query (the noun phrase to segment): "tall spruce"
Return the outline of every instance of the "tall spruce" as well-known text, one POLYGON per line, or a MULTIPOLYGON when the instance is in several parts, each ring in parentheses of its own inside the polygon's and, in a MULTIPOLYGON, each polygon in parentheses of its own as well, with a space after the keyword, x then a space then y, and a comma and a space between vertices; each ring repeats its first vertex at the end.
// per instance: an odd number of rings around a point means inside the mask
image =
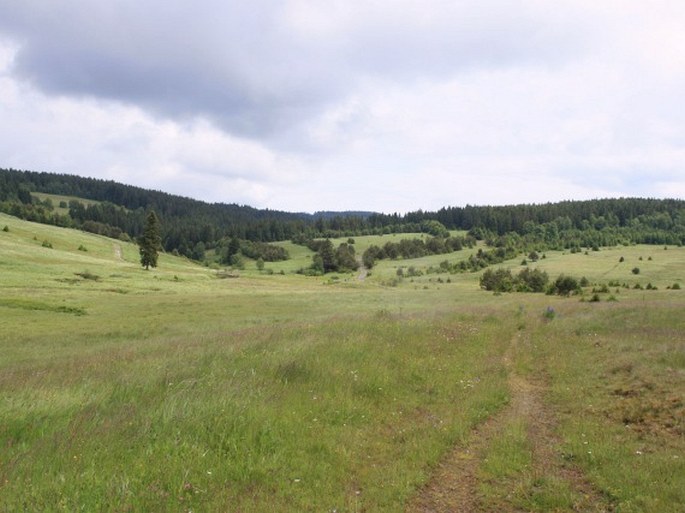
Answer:
POLYGON ((143 233, 138 240, 141 263, 143 267, 147 270, 151 267, 157 267, 158 253, 162 248, 160 232, 160 225, 158 217, 152 209, 147 215, 146 222, 143 233))

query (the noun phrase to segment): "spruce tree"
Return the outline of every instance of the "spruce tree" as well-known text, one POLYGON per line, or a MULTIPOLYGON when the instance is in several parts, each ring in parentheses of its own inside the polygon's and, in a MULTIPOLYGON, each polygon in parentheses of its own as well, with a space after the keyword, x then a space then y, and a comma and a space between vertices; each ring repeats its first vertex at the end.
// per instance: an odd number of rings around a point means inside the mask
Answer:
POLYGON ((142 236, 138 240, 141 263, 143 267, 147 270, 151 267, 157 267, 158 252, 162 249, 160 231, 160 224, 155 212, 151 210, 147 216, 145 225, 142 236))

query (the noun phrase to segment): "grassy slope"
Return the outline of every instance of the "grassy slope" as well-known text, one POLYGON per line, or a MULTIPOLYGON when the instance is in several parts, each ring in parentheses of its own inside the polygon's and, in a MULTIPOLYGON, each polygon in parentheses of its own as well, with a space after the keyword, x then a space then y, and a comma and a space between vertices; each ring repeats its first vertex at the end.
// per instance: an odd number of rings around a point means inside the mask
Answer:
MULTIPOLYGON (((625 511, 675 511, 683 490, 683 459, 682 410, 684 358, 682 310, 685 292, 665 289, 685 276, 685 249, 635 247, 572 255, 551 252, 539 264, 553 276, 562 271, 598 282, 612 279, 655 284, 659 291, 619 290, 619 302, 594 304, 537 295, 490 295, 477 289, 477 274, 450 275, 451 283, 436 283, 437 275, 426 275, 390 288, 379 285, 399 265, 435 265, 446 257, 383 263, 365 283, 351 276, 332 284, 328 279, 243 272, 239 279, 217 279, 214 271, 162 254, 159 268, 148 272, 139 267, 136 247, 94 235, 29 223, 0 215, 9 232, 0 232, 0 350, 0 507, 7 511, 149 510, 264 511, 266 507, 283 511, 401 511, 406 500, 430 474, 430 468, 453 443, 467 441, 472 427, 507 403, 507 375, 501 359, 513 335, 522 331, 530 335, 517 355, 518 369, 549 379, 548 399, 558 412, 566 453, 625 511), (550 304, 559 313, 553 322, 542 322, 540 314, 550 304), (583 444, 591 434, 593 446, 592 458, 583 444), (640 276, 629 272, 637 264, 640 276)), ((303 265, 309 251, 289 248, 296 259, 283 265, 286 272, 303 265)), ((510 480, 492 475, 485 501, 510 480)), ((545 510, 521 498, 528 509, 545 510)), ((517 268, 520 260, 504 264, 517 268)))

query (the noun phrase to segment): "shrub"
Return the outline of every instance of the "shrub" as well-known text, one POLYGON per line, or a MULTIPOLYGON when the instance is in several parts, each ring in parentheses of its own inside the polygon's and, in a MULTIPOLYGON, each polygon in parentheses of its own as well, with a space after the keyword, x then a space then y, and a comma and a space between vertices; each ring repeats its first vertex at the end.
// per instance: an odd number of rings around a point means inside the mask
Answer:
POLYGON ((680 284, 676 282, 671 287, 672 290, 680 290, 681 288, 680 284))
POLYGON ((632 273, 636 275, 640 273, 640 269, 638 267, 634 267, 632 270, 632 273))
POLYGON ((5 225, 3 229, 3 232, 9 232, 9 228, 8 225, 5 225))
POLYGON ((235 254, 230 257, 230 263, 233 268, 243 270, 245 266, 245 264, 244 260, 241 256, 240 254, 235 254))
POLYGON ((480 287, 488 291, 501 292, 507 292, 512 291, 515 283, 510 270, 500 268, 496 270, 488 269, 484 272, 480 279, 480 287))
POLYGON ((592 302, 600 302, 600 298, 599 294, 595 293, 590 299, 589 301, 592 302))
POLYGON ((536 292, 544 292, 549 280, 549 276, 546 272, 539 269, 533 269, 527 268, 520 271, 515 280, 516 289, 519 291, 536 292))
POLYGON ((53 248, 52 244, 47 240, 44 240, 42 243, 42 247, 49 248, 53 248))
POLYGON ((75 273, 75 275, 79 276, 82 278, 87 280, 98 281, 100 280, 100 276, 89 272, 90 271, 86 271, 79 273, 75 273))
POLYGON ((576 293, 580 291, 580 287, 578 282, 575 278, 561 274, 555 281, 548 289, 548 294, 556 294, 566 296, 576 293))
POLYGON ((555 318, 556 314, 555 310, 551 307, 547 307, 547 308, 543 314, 543 318, 547 320, 551 320, 555 318))
POLYGON ((81 244, 78 248, 79 251, 87 252, 88 250, 85 246, 81 244))
POLYGON ((621 263, 625 261, 625 259, 622 255, 619 260, 620 263, 621 261, 621 263))

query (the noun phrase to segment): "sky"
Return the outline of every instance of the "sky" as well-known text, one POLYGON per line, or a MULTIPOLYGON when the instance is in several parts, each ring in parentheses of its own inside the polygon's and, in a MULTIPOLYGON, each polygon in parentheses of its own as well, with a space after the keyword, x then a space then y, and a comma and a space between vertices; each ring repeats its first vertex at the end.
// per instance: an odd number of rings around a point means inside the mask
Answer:
POLYGON ((97 177, 212 202, 231 203, 296 212, 367 210, 391 213, 469 205, 498 205, 614 197, 685 198, 685 3, 681 0, 277 0, 107 0, 0 0, 0 167, 97 177))

